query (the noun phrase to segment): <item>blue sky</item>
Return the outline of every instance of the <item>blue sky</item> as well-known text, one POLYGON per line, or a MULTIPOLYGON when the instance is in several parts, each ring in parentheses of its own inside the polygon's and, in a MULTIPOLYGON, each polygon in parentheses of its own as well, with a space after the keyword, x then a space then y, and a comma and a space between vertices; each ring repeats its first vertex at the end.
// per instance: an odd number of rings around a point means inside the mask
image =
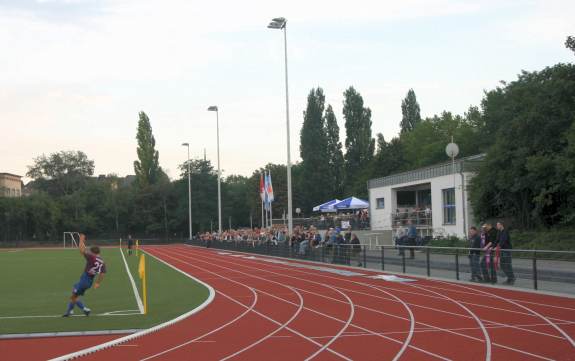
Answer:
POLYGON ((521 70, 536 70, 560 62, 572 62, 575 58, 562 44, 568 34, 575 34, 575 1, 457 1, 453 0, 355 1, 292 1, 288 2, 250 1, 44 0, 0 0, 0 130, 0 171, 24 174, 35 156, 63 150, 82 149, 96 164, 96 174, 131 174, 135 157, 137 114, 142 109, 150 116, 162 165, 173 179, 178 176, 177 166, 187 156, 181 142, 190 142, 192 155, 200 157, 205 147, 208 158, 215 160, 215 117, 205 109, 215 103, 220 109, 222 167, 225 174, 248 174, 269 162, 282 163, 286 158, 282 33, 265 28, 270 18, 284 15, 288 20, 288 37, 292 159, 299 159, 299 136, 307 94, 312 87, 323 86, 328 102, 334 106, 344 142, 344 120, 341 113, 343 91, 352 84, 364 97, 365 104, 372 109, 373 135, 381 131, 388 140, 397 134, 401 116, 400 103, 410 87, 415 89, 424 117, 446 110, 461 114, 471 105, 478 105, 485 89, 493 89, 500 80, 513 80, 521 70))

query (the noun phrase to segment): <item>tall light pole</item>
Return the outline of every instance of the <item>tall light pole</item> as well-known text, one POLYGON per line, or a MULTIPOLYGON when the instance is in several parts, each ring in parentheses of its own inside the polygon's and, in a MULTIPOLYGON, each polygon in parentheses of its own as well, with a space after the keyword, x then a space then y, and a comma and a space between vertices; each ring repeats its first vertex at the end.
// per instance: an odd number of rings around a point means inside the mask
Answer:
POLYGON ((291 164, 290 139, 289 105, 288 76, 287 44, 287 32, 286 28, 287 22, 286 18, 281 17, 272 19, 267 28, 283 30, 284 36, 284 50, 285 72, 285 83, 286 105, 286 118, 287 140, 287 176, 288 210, 288 235, 293 235, 293 223, 292 200, 291 164))
POLYGON ((191 242, 192 238, 192 222, 191 201, 191 175, 190 160, 189 143, 182 143, 182 147, 183 146, 187 147, 187 154, 188 176, 188 183, 189 213, 189 239, 191 242))
POLYGON ((217 130, 217 156, 218 178, 218 227, 219 233, 221 236, 222 232, 221 208, 221 179, 220 160, 219 137, 219 111, 217 106, 211 106, 206 110, 216 112, 217 130))

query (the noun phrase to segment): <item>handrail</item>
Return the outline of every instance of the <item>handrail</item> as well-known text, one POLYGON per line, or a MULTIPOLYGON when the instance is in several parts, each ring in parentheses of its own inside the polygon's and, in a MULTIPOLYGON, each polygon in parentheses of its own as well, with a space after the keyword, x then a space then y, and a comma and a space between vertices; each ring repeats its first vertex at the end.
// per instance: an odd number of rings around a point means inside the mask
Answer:
MULTIPOLYGON (((420 246, 412 245, 414 246, 406 245, 375 245, 375 247, 390 248, 406 248, 429 249, 434 249, 457 250, 474 250, 485 251, 485 248, 479 248, 457 247, 435 246, 420 246)), ((546 250, 542 249, 501 249, 503 250, 513 252, 531 252, 529 253, 536 252, 566 254, 571 254, 575 255, 575 251, 546 250)))

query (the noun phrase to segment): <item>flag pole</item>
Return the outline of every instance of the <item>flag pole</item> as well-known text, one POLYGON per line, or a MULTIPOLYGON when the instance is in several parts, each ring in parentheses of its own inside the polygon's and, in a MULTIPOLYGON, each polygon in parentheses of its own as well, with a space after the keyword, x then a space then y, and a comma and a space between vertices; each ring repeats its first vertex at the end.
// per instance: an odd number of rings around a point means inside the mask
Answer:
MULTIPOLYGON (((273 201, 271 197, 269 200, 269 228, 271 229, 273 225, 272 207, 272 203, 273 201)), ((270 185, 270 187, 274 187, 271 184, 271 171, 269 171, 268 174, 270 185)))

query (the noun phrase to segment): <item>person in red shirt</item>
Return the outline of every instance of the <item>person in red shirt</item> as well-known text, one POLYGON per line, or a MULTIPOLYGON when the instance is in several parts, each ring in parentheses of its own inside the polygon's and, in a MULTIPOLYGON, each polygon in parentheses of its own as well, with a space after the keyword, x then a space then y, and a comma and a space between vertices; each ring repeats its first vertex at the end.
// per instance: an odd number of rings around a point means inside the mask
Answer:
POLYGON ((104 260, 100 257, 100 248, 96 246, 92 246, 88 250, 85 244, 86 237, 85 234, 80 234, 80 239, 79 248, 80 252, 86 260, 86 265, 79 282, 74 285, 73 291, 66 311, 63 317, 69 317, 73 312, 74 306, 78 306, 87 317, 92 311, 79 300, 79 296, 84 295, 85 291, 89 289, 94 285, 94 289, 99 288, 104 276, 106 272, 106 268, 104 260), (93 282, 96 277, 96 283, 93 282))

